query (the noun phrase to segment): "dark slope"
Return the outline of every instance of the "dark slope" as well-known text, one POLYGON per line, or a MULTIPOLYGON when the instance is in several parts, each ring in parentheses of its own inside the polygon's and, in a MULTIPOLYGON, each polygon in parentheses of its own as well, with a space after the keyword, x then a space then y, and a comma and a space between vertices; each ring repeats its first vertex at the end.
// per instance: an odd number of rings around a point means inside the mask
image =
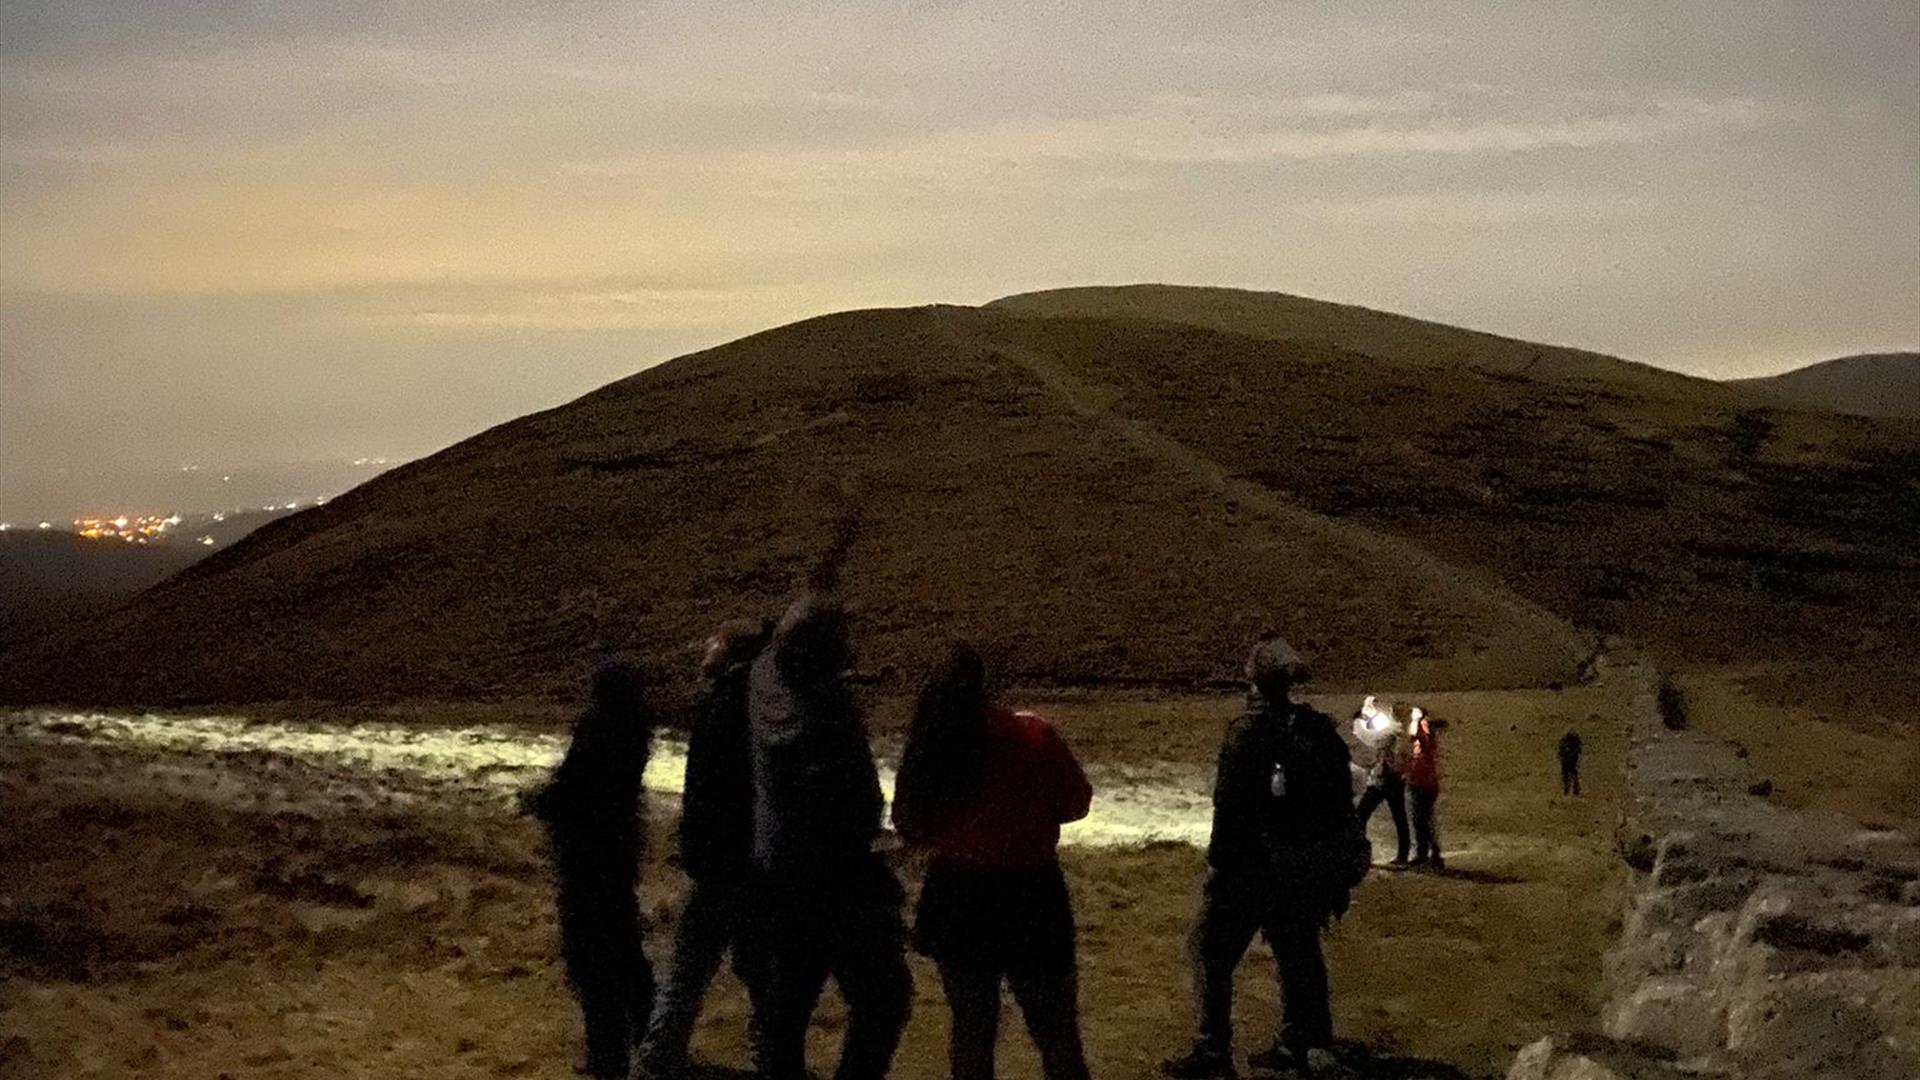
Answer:
MULTIPOLYGON (((1176 319, 1043 317, 999 306, 850 312, 782 327, 640 373, 568 405, 502 426, 263 530, 134 603, 113 630, 72 638, 6 675, 5 696, 126 701, 505 697, 567 691, 591 649, 627 647, 684 674, 699 638, 720 619, 773 610, 829 534, 834 507, 822 494, 842 475, 862 478, 870 522, 848 570, 865 671, 900 682, 952 633, 983 642, 1015 681, 1187 683, 1230 679, 1247 636, 1270 624, 1298 641, 1330 684, 1505 685, 1572 679, 1587 639, 1569 626, 1633 635, 1673 659, 1753 663, 1810 655, 1864 659, 1897 676, 1920 654, 1920 569, 1907 543, 1920 521, 1920 441, 1908 429, 1813 413, 1753 408, 1734 391, 1605 359, 1454 330, 1455 361, 1420 352, 1390 361, 1276 330, 1251 336, 1176 319)), ((1378 349, 1401 332, 1343 308, 1318 317, 1378 349)))
POLYGON ((1337 348, 1367 358, 1401 364, 1527 375, 1534 379, 1618 384, 1647 392, 1712 402, 1736 401, 1741 396, 1724 385, 1585 350, 1536 343, 1356 306, 1278 293, 1211 287, 1140 284, 1067 288, 1014 295, 991 302, 989 308, 1032 315, 1060 317, 1141 319, 1204 327, 1257 337, 1337 348))
MULTIPOLYGON (((111 631, 72 639, 13 679, 12 696, 126 700, 519 696, 570 689, 588 650, 632 647, 678 673, 689 666, 697 640, 720 619, 773 610, 828 534, 833 508, 819 494, 841 475, 858 475, 867 491, 868 524, 847 573, 867 670, 883 674, 927 661, 950 633, 981 640, 1019 679, 1184 682, 1232 676, 1243 641, 1267 623, 1293 636, 1333 681, 1384 675, 1427 657, 1421 678, 1444 678, 1457 656, 1468 679, 1532 681, 1571 675, 1580 643, 1546 619, 1528 624, 1477 584, 1458 584, 1219 496, 1188 466, 1136 445, 1063 399, 995 344, 1009 326, 1028 349, 1030 322, 968 308, 851 312, 792 325, 659 366, 562 407, 499 427, 266 529, 143 597, 111 631)), ((1047 347, 1071 353, 1079 329, 1047 347)))
POLYGON ((1857 355, 1831 360, 1775 376, 1735 381, 1731 384, 1791 405, 1855 415, 1892 418, 1920 419, 1920 352, 1857 355))

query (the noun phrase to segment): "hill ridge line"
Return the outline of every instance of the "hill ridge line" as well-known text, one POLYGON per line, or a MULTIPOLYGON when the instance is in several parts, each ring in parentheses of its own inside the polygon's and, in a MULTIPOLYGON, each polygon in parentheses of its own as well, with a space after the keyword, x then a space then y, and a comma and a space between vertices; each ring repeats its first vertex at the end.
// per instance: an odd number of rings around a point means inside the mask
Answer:
POLYGON ((1571 637, 1578 642, 1573 660, 1583 664, 1594 651, 1578 628, 1553 612, 1522 597, 1491 577, 1447 561, 1408 541, 1348 522, 1340 522, 1295 505, 1260 484, 1235 476, 1217 461, 1148 424, 1115 411, 1112 404, 1125 395, 1121 391, 1082 379, 1029 349, 998 344, 995 351, 1027 372, 1072 410, 1117 434, 1134 449, 1174 466, 1233 504, 1243 505, 1297 529, 1325 537, 1410 568, 1448 592, 1487 601, 1511 615, 1517 627, 1528 627, 1544 634, 1571 637))

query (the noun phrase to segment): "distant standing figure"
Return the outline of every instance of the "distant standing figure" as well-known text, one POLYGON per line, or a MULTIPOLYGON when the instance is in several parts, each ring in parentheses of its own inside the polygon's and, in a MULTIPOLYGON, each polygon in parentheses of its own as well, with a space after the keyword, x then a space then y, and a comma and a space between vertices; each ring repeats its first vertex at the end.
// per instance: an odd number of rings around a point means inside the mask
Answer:
POLYGON ((922 691, 906 744, 893 807, 893 821, 904 839, 933 852, 913 929, 914 945, 939 968, 951 1011, 950 1074, 953 1080, 993 1080, 1002 980, 1009 985, 1041 1057, 1046 1080, 1085 1080, 1089 1076, 1079 1028, 1074 923, 1067 887, 1056 853, 1061 824, 1085 817, 1090 807, 1091 787, 1073 753, 1044 719, 994 704, 988 693, 984 664, 972 649, 959 645, 922 691))
POLYGON ((546 827, 554 861, 561 946, 567 974, 583 1015, 586 1044, 585 1072, 593 1077, 626 1080, 632 1048, 647 1028, 653 995, 653 978, 644 952, 636 891, 640 874, 642 778, 648 758, 654 716, 643 700, 639 670, 630 662, 615 660, 602 663, 593 674, 590 705, 576 718, 568 748, 550 780, 529 799, 529 809, 546 827))
POLYGON ((1256 646, 1247 664, 1249 691, 1246 711, 1229 725, 1218 758, 1208 874, 1189 944, 1199 1034, 1189 1052, 1162 1063, 1163 1074, 1183 1080, 1208 1080, 1236 1075, 1232 1047, 1233 974, 1257 931, 1265 937, 1275 958, 1283 1003, 1282 1023, 1273 1046, 1249 1058, 1254 1068, 1316 1070, 1329 1064, 1332 1033, 1328 979, 1320 936, 1329 919, 1346 912, 1350 890, 1365 875, 1370 855, 1351 803, 1348 750, 1329 717, 1292 700, 1292 688, 1305 674, 1301 659, 1282 640, 1269 637, 1256 646))
POLYGON ((726 623, 708 642, 701 666, 704 685, 688 737, 686 774, 678 836, 681 865, 691 882, 676 928, 673 950, 641 1056, 641 1074, 650 1077, 674 1076, 686 1071, 688 1047, 706 991, 729 949, 734 969, 748 989, 757 1021, 762 1008, 760 972, 753 966, 754 952, 745 935, 751 892, 748 870, 751 833, 752 789, 748 746, 747 683, 750 666, 771 635, 771 620, 726 623))
POLYGON ((1580 777, 1580 761, 1583 750, 1583 740, 1576 731, 1568 731, 1559 741, 1557 749, 1563 794, 1577 796, 1581 794, 1580 777))
POLYGON ((756 881, 758 964, 766 963, 765 1016, 758 1022, 760 1074, 768 1080, 804 1080, 806 1030, 829 975, 849 1007, 835 1080, 879 1080, 886 1075, 911 1008, 912 982, 905 960, 904 895, 891 870, 873 848, 880 832, 883 800, 864 722, 844 678, 850 657, 846 615, 832 593, 839 565, 853 532, 850 524, 812 579, 811 589, 784 614, 749 675, 748 703, 753 789, 751 857, 756 881))
POLYGON ((1409 790, 1415 845, 1414 865, 1429 865, 1436 871, 1444 871, 1444 860, 1437 828, 1436 810, 1441 788, 1441 777, 1437 725, 1422 709, 1414 707, 1409 727, 1410 756, 1405 780, 1409 790))
MULTIPOLYGON (((1396 853, 1392 865, 1403 866, 1408 863, 1410 842, 1404 774, 1406 767, 1406 742, 1396 729, 1376 751, 1377 757, 1367 776, 1367 785, 1359 801, 1356 812, 1363 830, 1368 824, 1372 815, 1383 804, 1388 808, 1396 836, 1396 853)), ((1389 712, 1378 722, 1392 722, 1389 712)))

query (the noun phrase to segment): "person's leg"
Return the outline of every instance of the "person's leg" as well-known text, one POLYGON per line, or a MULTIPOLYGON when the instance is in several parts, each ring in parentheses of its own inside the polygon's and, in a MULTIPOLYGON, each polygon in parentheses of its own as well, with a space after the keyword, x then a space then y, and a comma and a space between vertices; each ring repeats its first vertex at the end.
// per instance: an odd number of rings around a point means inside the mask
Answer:
POLYGON ((1571 793, 1574 797, 1581 795, 1580 774, 1578 762, 1575 762, 1571 770, 1571 782, 1572 788, 1571 793))
POLYGON ((1406 807, 1406 787, 1403 781, 1395 778, 1386 793, 1386 799, 1396 836, 1396 863, 1403 864, 1408 861, 1409 845, 1409 826, 1406 807))
POLYGON ((1011 974, 1008 980, 1029 1032, 1039 1052, 1045 1080, 1088 1080, 1089 1074, 1079 1025, 1076 971, 1069 969, 1062 974, 1011 974))
POLYGON ((828 963, 849 1011, 836 1080, 881 1080, 886 1076, 911 1010, 912 980, 905 958, 905 932, 900 918, 900 887, 885 867, 874 867, 875 880, 860 889, 868 895, 852 898, 835 914, 828 963))
POLYGON ((951 1014, 949 1057, 952 1080, 993 1080, 995 1052, 1000 1008, 1000 975, 991 969, 943 964, 938 966, 951 1014))
POLYGON ((637 1056, 650 1025, 656 994, 656 984, 651 965, 644 948, 644 940, 637 907, 631 913, 631 932, 623 938, 622 967, 618 974, 625 1025, 622 1033, 623 1047, 622 1062, 629 1062, 637 1056))
POLYGON ((1415 849, 1414 863, 1419 864, 1428 862, 1432 854, 1431 834, 1431 807, 1430 792, 1420 788, 1409 788, 1415 849))
POLYGON ((586 1048, 585 1071, 596 1080, 626 1080, 628 1075, 629 1023, 624 993, 609 978, 589 977, 576 982, 575 988, 583 1018, 586 1048))
POLYGON ((645 1038, 641 1059, 648 1069, 656 1072, 674 1069, 684 1061, 705 994, 735 934, 737 886, 731 882, 694 882, 690 888, 675 929, 673 945, 665 976, 645 1038))
POLYGON ((1202 892, 1201 905, 1188 941, 1198 1035, 1197 1046, 1224 1054, 1231 1053, 1233 974, 1258 928, 1259 918, 1257 900, 1249 897, 1249 886, 1210 870, 1202 892))
POLYGON ((1294 914, 1272 921, 1265 929, 1265 935, 1274 954, 1282 999, 1282 1017, 1277 1041, 1291 1052, 1297 1060, 1303 1060, 1306 1050, 1330 1048, 1332 1041, 1329 982, 1322 948, 1320 923, 1315 919, 1294 914))
POLYGON ((594 1077, 627 1077, 631 1044, 634 1037, 633 1009, 651 1007, 650 973, 640 948, 636 906, 594 883, 586 887, 563 881, 557 900, 563 964, 581 1010, 586 1048, 585 1072, 594 1077), (634 1001, 641 980, 648 981, 646 1004, 634 1001))
POLYGON ((1365 789, 1355 811, 1363 828, 1369 824, 1372 815, 1385 800, 1385 794, 1383 786, 1377 783, 1370 783, 1365 789))
POLYGON ((1440 792, 1436 789, 1425 792, 1427 805, 1426 809, 1428 842, 1430 849, 1432 863, 1436 869, 1444 868, 1444 858, 1442 850, 1442 842, 1439 832, 1437 817, 1437 800, 1440 792))
POLYGON ((761 989, 762 1007, 753 1026, 755 1063, 762 1080, 805 1080, 806 1032, 829 972, 818 919, 806 897, 792 889, 777 893, 753 929, 754 966, 761 989))

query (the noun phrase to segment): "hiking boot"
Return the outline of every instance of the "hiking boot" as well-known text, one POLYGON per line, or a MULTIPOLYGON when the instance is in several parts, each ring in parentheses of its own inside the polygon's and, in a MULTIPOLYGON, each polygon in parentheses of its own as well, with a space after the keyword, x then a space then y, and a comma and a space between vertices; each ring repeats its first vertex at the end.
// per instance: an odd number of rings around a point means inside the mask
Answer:
POLYGON ((1229 1080, 1238 1074, 1230 1053, 1202 1045, 1195 1044, 1186 1054, 1164 1060, 1160 1068, 1162 1075, 1177 1080, 1229 1080))

